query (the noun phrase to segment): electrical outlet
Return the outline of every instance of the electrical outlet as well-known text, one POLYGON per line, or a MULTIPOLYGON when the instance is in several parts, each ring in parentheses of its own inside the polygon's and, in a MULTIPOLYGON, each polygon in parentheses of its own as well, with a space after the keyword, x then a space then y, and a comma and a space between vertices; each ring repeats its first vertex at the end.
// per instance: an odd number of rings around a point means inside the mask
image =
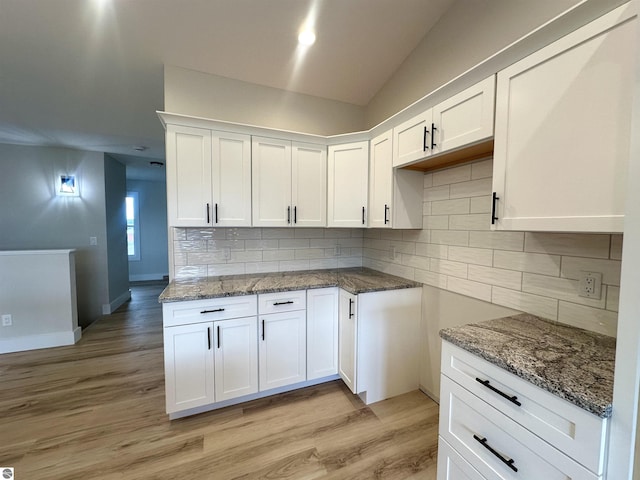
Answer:
POLYGON ((90 237, 89 240, 89 245, 92 246, 96 246, 97 244, 97 237, 90 237))
POLYGON ((8 326, 12 326, 12 315, 10 314, 3 314, 2 317, 2 326, 4 327, 8 326))
POLYGON ((602 277, 602 273, 598 272, 580 272, 579 289, 579 296, 587 298, 600 299, 601 297, 602 277))

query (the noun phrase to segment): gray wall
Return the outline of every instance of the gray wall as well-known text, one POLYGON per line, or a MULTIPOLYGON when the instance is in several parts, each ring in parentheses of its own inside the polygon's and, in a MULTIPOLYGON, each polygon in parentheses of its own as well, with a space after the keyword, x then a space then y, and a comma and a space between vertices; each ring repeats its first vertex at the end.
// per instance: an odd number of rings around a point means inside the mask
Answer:
POLYGON ((102 305, 110 302, 107 269, 107 240, 105 214, 105 186, 104 157, 102 153, 77 151, 62 148, 34 147, 0 144, 0 231, 0 249, 7 250, 75 248, 79 325, 86 326, 102 314, 102 305), (80 187, 80 197, 61 197, 55 195, 55 179, 58 174, 76 174, 80 187), (89 246, 89 237, 97 237, 97 246, 89 246))
POLYGON ((431 92, 541 25, 579 2, 578 0, 458 0, 442 17, 370 102, 366 110, 366 127, 370 128, 431 92))
POLYGON ((129 179, 127 183, 127 191, 138 191, 140 224, 140 261, 129 261, 129 281, 140 281, 162 279, 163 276, 168 275, 168 247, 166 195, 166 182, 157 181, 135 180, 129 179))
POLYGON ((127 293, 129 289, 129 280, 126 232, 126 212, 125 207, 126 185, 126 167, 106 154, 104 159, 105 181, 105 194, 108 272, 109 303, 113 302, 127 293))

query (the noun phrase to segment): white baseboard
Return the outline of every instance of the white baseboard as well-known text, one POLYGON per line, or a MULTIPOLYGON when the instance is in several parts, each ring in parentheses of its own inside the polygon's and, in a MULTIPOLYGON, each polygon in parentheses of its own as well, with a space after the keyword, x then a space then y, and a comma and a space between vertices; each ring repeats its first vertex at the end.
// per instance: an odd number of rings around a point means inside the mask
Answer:
POLYGON ((73 331, 55 332, 51 333, 31 335, 18 337, 0 339, 0 354, 47 348, 71 345, 75 344, 81 337, 81 327, 76 327, 73 331))
POLYGON ((131 299, 131 293, 129 289, 108 304, 102 304, 102 311, 103 315, 108 315, 113 312, 123 304, 131 299))
POLYGON ((153 273, 151 274, 132 274, 128 277, 130 282, 144 281, 148 281, 163 280, 169 273, 153 273))

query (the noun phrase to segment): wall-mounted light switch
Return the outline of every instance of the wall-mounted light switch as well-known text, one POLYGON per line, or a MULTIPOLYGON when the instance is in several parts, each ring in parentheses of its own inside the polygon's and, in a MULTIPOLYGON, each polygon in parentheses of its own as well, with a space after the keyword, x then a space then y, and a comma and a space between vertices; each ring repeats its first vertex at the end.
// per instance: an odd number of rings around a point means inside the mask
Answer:
POLYGON ((97 244, 97 237, 91 237, 90 236, 89 241, 90 246, 96 246, 97 244))
POLYGON ((12 315, 10 314, 2 314, 2 326, 4 327, 8 326, 12 326, 12 315))

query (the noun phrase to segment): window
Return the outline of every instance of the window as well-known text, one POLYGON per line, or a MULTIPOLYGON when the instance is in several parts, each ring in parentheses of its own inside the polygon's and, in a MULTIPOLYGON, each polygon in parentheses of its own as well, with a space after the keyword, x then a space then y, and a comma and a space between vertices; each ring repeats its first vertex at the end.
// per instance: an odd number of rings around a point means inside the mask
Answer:
POLYGON ((125 200, 126 212, 127 236, 127 242, 128 256, 129 260, 140 260, 139 210, 138 193, 136 192, 128 192, 125 200))

